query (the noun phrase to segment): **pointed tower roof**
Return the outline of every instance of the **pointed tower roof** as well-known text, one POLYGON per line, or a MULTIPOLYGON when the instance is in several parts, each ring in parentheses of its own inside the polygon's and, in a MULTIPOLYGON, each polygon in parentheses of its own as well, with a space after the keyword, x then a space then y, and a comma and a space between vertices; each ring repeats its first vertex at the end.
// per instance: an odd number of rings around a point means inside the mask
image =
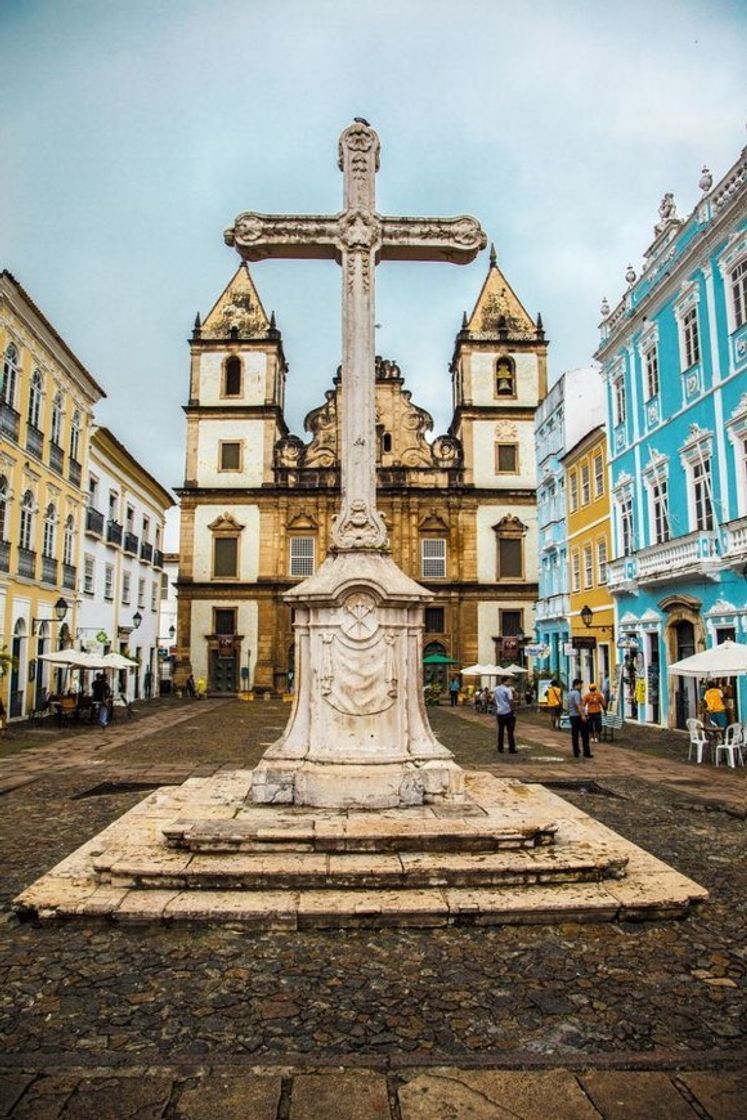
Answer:
POLYGON ((242 263, 202 323, 202 337, 225 338, 235 329, 240 337, 266 336, 271 327, 270 320, 265 311, 246 263, 242 263))
POLYGON ((474 308, 466 326, 467 330, 480 336, 495 335, 504 330, 510 335, 524 337, 528 335, 534 336, 536 332, 535 324, 498 266, 495 247, 491 245, 489 270, 474 308))

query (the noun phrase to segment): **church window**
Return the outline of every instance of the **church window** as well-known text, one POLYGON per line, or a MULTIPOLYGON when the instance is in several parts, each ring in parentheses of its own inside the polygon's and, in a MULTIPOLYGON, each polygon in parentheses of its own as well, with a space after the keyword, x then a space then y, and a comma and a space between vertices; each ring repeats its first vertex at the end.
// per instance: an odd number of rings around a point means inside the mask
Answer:
POLYGON ((697 306, 692 306, 684 314, 681 321, 681 332, 682 354, 684 364, 682 368, 686 370, 698 363, 700 356, 700 345, 697 306))
POLYGON ((515 396, 515 368, 514 363, 511 358, 507 356, 500 357, 496 363, 495 380, 495 394, 498 396, 515 396))
POLYGON ((583 549, 584 569, 584 588, 588 589, 593 587, 593 548, 591 544, 586 544, 583 549))
POLYGON ((38 369, 33 371, 29 392, 28 423, 32 428, 40 429, 40 420, 42 397, 42 388, 43 386, 41 372, 38 369))
POLYGON ((523 540, 519 537, 498 537, 498 579, 521 579, 523 575, 523 540))
POLYGON ((24 495, 22 502, 20 514, 20 535, 19 544, 22 549, 30 550, 33 536, 33 527, 34 505, 32 492, 29 489, 24 495))
POLYGON ((222 636, 233 636, 236 632, 236 610, 232 608, 216 608, 214 612, 214 634, 222 636))
POLYGON ((220 471, 239 471, 241 468, 241 441, 221 441, 219 446, 220 448, 220 471))
POLYGON ((497 443, 495 446, 495 457, 496 461, 495 470, 496 474, 507 473, 517 473, 518 469, 518 445, 514 443, 497 443))
POLYGON ((308 537, 290 537, 290 575, 296 577, 305 577, 313 574, 315 566, 315 538, 308 537))
POLYGON ((383 453, 390 453, 392 450, 392 435, 388 432, 384 432, 382 435, 381 444, 381 448, 383 453))
POLYGON ((235 355, 228 358, 225 363, 224 370, 224 379, 223 396, 241 396, 241 381, 242 369, 240 359, 235 355))
POLYGON ((43 556, 50 558, 54 558, 55 540, 56 510, 54 504, 50 503, 47 508, 45 514, 43 530, 43 556))
POLYGON ((602 453, 595 455, 593 460, 594 472, 594 494, 595 498, 601 497, 604 493, 604 463, 602 453))
POLYGON ((590 468, 588 462, 582 464, 580 473, 581 477, 581 500, 583 506, 589 504, 591 495, 590 488, 590 468))
POLYGON ((425 612, 425 629, 426 633, 444 634, 444 608, 440 607, 426 607, 425 612))
POLYGON ((61 437, 63 410, 63 398, 62 394, 59 390, 55 395, 52 405, 51 430, 51 442, 57 446, 61 446, 61 437))
POLYGON ((738 329, 747 322, 747 258, 739 262, 730 275, 730 282, 735 329, 738 329))
POLYGON ((571 513, 578 509, 578 478, 574 469, 569 476, 569 501, 571 513))
POLYGON ((4 359, 4 373, 2 387, 2 400, 13 409, 15 402, 19 368, 19 361, 18 352, 15 346, 11 342, 6 349, 4 359))
POLYGON ((421 579, 446 578, 446 539, 440 538, 424 538, 421 542, 421 579))
POLYGON ((238 574, 238 536, 216 536, 214 540, 213 573, 214 578, 236 578, 238 574))

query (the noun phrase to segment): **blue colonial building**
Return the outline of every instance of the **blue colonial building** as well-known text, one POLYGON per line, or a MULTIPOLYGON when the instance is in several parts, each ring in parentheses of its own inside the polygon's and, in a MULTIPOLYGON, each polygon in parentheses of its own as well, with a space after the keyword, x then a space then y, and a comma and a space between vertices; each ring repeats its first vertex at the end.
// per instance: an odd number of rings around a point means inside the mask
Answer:
POLYGON ((539 596, 536 609, 536 635, 538 644, 547 647, 547 656, 535 658, 538 668, 568 680, 569 660, 565 650, 571 639, 570 614, 567 510, 563 456, 590 431, 604 421, 604 397, 599 366, 590 365, 562 373, 540 403, 535 414, 535 437, 537 476, 538 562, 539 596))
MULTIPOLYGON (((608 585, 615 598, 618 641, 626 650, 625 685, 628 717, 665 726, 680 726, 698 710, 697 682, 668 673, 668 664, 730 638, 747 642, 747 147, 727 174, 716 185, 705 167, 700 182, 701 198, 687 219, 678 218, 672 195, 665 195, 640 278, 628 267, 628 289, 614 311, 603 302, 602 339, 597 353, 606 387, 614 552, 608 571, 608 585)), ((731 682, 732 718, 747 719, 747 680, 731 682)))

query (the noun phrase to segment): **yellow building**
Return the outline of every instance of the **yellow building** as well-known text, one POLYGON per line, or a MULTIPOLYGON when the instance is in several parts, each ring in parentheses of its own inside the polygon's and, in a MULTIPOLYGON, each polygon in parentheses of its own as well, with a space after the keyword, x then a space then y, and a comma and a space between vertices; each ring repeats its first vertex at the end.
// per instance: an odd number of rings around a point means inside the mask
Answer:
POLYGON ((569 629, 574 650, 572 675, 581 677, 586 685, 594 681, 601 686, 605 677, 614 678, 616 663, 616 650, 614 626, 614 602, 607 588, 607 565, 610 554, 610 508, 607 463, 607 441, 604 427, 596 427, 586 434, 563 458, 567 503, 568 548, 570 603, 569 629))
POLYGON ((70 645, 76 632, 78 573, 86 496, 85 491, 89 433, 94 404, 106 395, 9 271, 0 272, 0 355, 2 359, 2 385, 0 389, 0 646, 13 656, 12 666, 0 679, 0 696, 10 718, 22 718, 36 709, 41 692, 53 682, 53 670, 37 655, 70 645))

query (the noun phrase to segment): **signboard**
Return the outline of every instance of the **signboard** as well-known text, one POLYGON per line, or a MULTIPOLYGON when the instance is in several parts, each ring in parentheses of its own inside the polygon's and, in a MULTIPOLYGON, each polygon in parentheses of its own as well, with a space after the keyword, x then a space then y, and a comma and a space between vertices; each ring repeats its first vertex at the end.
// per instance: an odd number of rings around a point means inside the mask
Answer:
POLYGON ((518 637, 514 636, 502 636, 501 641, 502 660, 511 660, 517 657, 520 646, 518 637))
POLYGON ((623 635, 616 641, 617 648, 622 649, 628 649, 637 650, 639 646, 637 638, 631 635, 623 635))
POLYGON ((227 659, 234 657, 234 641, 233 637, 220 637, 218 640, 218 657, 227 659))
POLYGON ((573 644, 570 642, 565 642, 563 645, 563 652, 566 657, 570 657, 574 655, 575 651, 573 644))
POLYGON ((597 641, 596 636, 573 636, 571 640, 571 645, 574 650, 583 650, 581 649, 591 650, 596 649, 597 641))
POLYGON ((524 646, 525 652, 530 656, 540 658, 544 658, 548 656, 550 652, 550 647, 544 643, 535 643, 524 646))
POLYGON ((101 644, 106 644, 110 641, 106 632, 100 629, 96 636, 96 641, 101 644))

